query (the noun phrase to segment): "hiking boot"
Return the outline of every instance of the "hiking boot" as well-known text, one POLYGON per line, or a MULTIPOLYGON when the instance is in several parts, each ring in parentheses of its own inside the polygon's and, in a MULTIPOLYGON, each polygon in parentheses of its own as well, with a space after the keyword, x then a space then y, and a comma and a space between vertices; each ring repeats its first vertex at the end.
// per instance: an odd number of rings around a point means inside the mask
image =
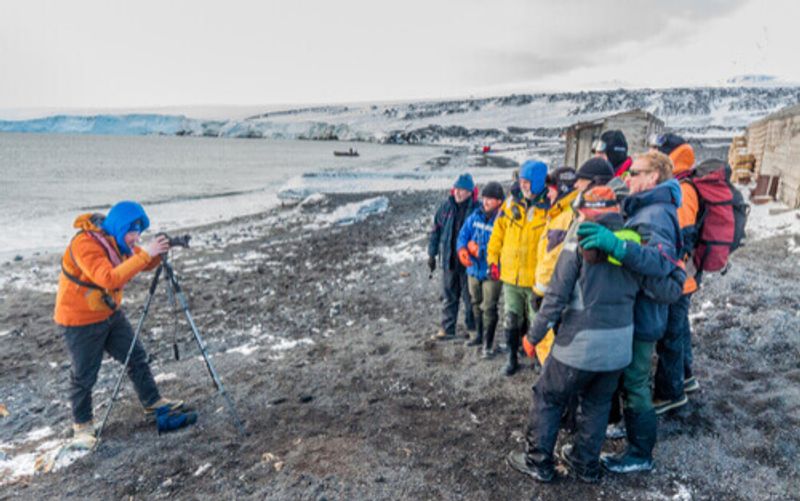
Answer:
POLYGON ((494 350, 490 347, 484 346, 482 350, 482 355, 481 355, 483 359, 488 359, 492 358, 494 354, 494 350))
POLYGON ((555 470, 553 466, 545 467, 540 467, 533 464, 529 464, 526 460, 526 456, 524 452, 511 452, 506 457, 506 461, 511 468, 530 477, 539 482, 546 483, 552 482, 555 477, 555 470))
POLYGON ((97 441, 96 434, 94 426, 94 422, 91 420, 85 423, 76 423, 72 425, 73 433, 73 437, 69 447, 76 449, 91 450, 97 441))
POLYGON ((606 439, 614 440, 626 438, 626 430, 625 425, 623 420, 618 423, 613 423, 608 425, 606 431, 606 439))
POLYGON ((605 469, 611 472, 624 474, 625 473, 646 472, 651 471, 654 467, 654 463, 652 459, 639 458, 625 453, 617 455, 611 454, 601 454, 600 462, 605 469))
POLYGON ((686 394, 698 391, 700 388, 699 383, 696 378, 693 376, 684 381, 684 391, 686 394))
POLYGON ((481 346, 483 343, 483 334, 481 331, 477 331, 479 332, 471 339, 465 344, 468 346, 481 346))
POLYGON ((441 341, 446 341, 455 339, 456 336, 453 334, 449 334, 444 331, 445 330, 440 328, 436 334, 434 334, 431 338, 432 340, 441 341))
POLYGON ((562 461, 572 473, 574 473, 579 480, 585 483, 598 483, 601 478, 601 470, 598 465, 594 468, 579 465, 572 456, 573 448, 573 444, 565 444, 562 448, 559 456, 562 461))
POLYGON ((184 406, 184 401, 180 400, 172 400, 162 397, 157 401, 153 405, 145 407, 144 411, 147 416, 153 416, 157 410, 163 407, 167 407, 169 411, 180 409, 184 406))
POLYGON ((653 400, 653 406, 655 410, 656 415, 661 415, 669 411, 682 407, 688 403, 688 397, 684 394, 681 398, 674 400, 663 400, 659 399, 653 400))
POLYGON ((504 368, 504 374, 509 377, 514 375, 519 369, 519 365, 516 351, 509 351, 507 364, 504 368))

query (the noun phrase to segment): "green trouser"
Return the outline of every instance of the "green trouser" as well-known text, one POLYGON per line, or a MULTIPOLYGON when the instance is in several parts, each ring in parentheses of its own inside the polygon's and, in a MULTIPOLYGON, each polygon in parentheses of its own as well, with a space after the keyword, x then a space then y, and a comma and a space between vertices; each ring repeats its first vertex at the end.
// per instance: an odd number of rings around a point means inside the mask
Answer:
POLYGON ((513 313, 521 321, 527 317, 528 321, 528 325, 532 325, 535 314, 531 302, 534 294, 531 287, 521 287, 513 285, 507 283, 503 283, 504 307, 504 311, 506 315, 507 323, 506 328, 509 328, 508 321, 509 313, 513 313))
POLYGON ((476 320, 482 316, 484 329, 492 325, 496 325, 498 317, 498 303, 501 290, 501 282, 488 279, 481 281, 472 276, 468 276, 468 282, 469 292, 474 316, 476 320))
POLYGON ((653 409, 651 389, 651 373, 652 357, 656 343, 634 340, 632 360, 629 366, 623 372, 624 406, 626 410, 639 414, 649 411, 653 409))

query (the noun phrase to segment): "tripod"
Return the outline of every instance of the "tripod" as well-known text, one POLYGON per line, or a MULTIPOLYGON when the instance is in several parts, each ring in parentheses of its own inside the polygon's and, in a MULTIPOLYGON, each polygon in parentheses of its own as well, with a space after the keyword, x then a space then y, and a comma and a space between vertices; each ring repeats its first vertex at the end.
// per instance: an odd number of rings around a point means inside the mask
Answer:
POLYGON ((98 446, 103 430, 119 392, 123 378, 150 307, 157 288, 160 277, 163 272, 167 282, 168 292, 173 301, 176 297, 191 328, 195 340, 203 357, 207 369, 218 392, 222 397, 238 431, 242 436, 247 434, 230 397, 227 393, 219 376, 209 358, 205 344, 189 310, 187 298, 180 285, 168 260, 167 254, 162 254, 161 259, 161 264, 156 270, 150 285, 148 297, 145 304, 143 312, 139 320, 123 366, 120 370, 108 407, 96 435, 97 440, 94 445, 93 450, 98 446))

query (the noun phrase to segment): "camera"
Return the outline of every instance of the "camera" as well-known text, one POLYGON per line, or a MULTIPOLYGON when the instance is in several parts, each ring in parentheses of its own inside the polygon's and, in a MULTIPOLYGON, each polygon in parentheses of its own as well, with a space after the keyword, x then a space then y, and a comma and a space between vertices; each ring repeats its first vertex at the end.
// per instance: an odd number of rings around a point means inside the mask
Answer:
POLYGON ((162 232, 157 234, 157 236, 163 236, 167 238, 170 247, 181 247, 188 248, 191 239, 191 235, 187 234, 176 236, 171 236, 164 232, 162 232))

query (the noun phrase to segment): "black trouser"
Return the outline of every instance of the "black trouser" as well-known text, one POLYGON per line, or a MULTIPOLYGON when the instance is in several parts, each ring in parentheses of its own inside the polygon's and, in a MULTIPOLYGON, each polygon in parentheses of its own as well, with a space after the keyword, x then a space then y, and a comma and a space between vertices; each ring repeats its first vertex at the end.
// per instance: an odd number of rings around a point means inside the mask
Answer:
POLYGON ((671 400, 680 400, 684 394, 684 380, 687 364, 685 359, 691 356, 691 351, 687 352, 686 345, 691 343, 690 338, 690 326, 688 317, 691 295, 683 295, 679 300, 669 306, 668 324, 664 336, 658 341, 656 348, 658 355, 658 363, 655 378, 655 388, 654 397, 658 399, 671 400))
POLYGON ((460 263, 457 263, 454 269, 444 269, 442 273, 443 279, 443 290, 442 329, 449 335, 455 335, 456 331, 456 325, 460 300, 462 301, 465 315, 465 324, 469 330, 475 329, 475 323, 470 300, 466 270, 460 263))
MULTIPOLYGON (((123 364, 134 335, 132 327, 122 312, 118 311, 102 322, 81 326, 64 327, 63 334, 72 362, 70 385, 70 398, 74 422, 81 424, 89 421, 93 418, 92 399, 92 389, 96 381, 102 361, 104 351, 123 364)), ((160 395, 148 364, 146 352, 137 339, 127 370, 142 406, 150 406, 160 399, 160 395)))
POLYGON ((532 388, 533 400, 530 408, 527 435, 527 459, 538 466, 549 467, 553 465, 553 454, 563 413, 572 398, 577 396, 579 404, 576 417, 576 430, 573 451, 571 455, 577 467, 587 471, 599 468, 599 456, 605 436, 606 426, 611 405, 611 398, 617 386, 621 371, 600 372, 584 371, 570 367, 558 361, 551 354, 546 361, 542 374, 532 388))

